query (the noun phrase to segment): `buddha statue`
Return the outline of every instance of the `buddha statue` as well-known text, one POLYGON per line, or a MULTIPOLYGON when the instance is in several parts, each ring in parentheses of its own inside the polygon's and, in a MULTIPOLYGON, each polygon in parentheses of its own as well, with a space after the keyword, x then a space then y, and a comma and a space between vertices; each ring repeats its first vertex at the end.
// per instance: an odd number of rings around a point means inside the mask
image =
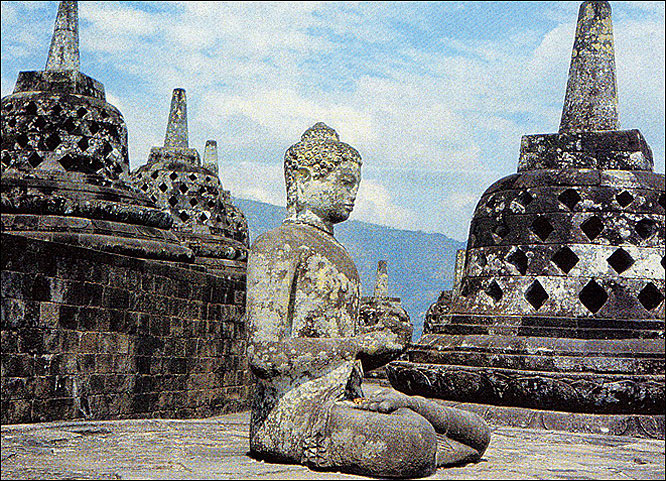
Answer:
POLYGON ((281 226, 257 238, 249 254, 247 280, 247 311, 250 341, 249 353, 251 369, 257 378, 250 424, 250 449, 254 457, 274 462, 303 464, 312 468, 380 477, 418 477, 431 475, 440 466, 463 464, 479 460, 490 441, 489 428, 477 414, 447 407, 418 396, 411 397, 391 389, 381 389, 364 398, 361 385, 364 372, 381 366, 401 355, 411 337, 412 327, 408 316, 399 303, 386 302, 386 311, 371 327, 359 324, 360 282, 357 270, 348 252, 334 237, 334 225, 347 220, 353 209, 361 178, 361 157, 353 147, 340 141, 337 133, 321 122, 304 132, 300 142, 287 149, 284 162, 288 216, 281 226))

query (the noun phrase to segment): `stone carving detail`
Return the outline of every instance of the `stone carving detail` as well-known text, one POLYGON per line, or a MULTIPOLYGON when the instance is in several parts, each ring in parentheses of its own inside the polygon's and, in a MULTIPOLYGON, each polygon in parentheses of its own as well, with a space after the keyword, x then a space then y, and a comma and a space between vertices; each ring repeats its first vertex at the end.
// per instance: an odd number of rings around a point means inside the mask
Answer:
MULTIPOLYGON (((655 364, 652 355, 664 353, 664 261, 665 247, 664 176, 653 172, 652 152, 639 130, 619 130, 610 3, 590 0, 581 5, 560 131, 556 134, 526 136, 522 139, 518 173, 496 181, 481 197, 472 220, 461 289, 447 302, 444 298, 430 310, 424 337, 408 355, 418 373, 436 372, 437 381, 426 392, 448 399, 483 364, 484 370, 477 373, 495 394, 468 391, 467 401, 529 407, 547 407, 577 412, 608 412, 601 401, 590 400, 606 389, 599 385, 595 395, 566 397, 563 378, 580 392, 593 387, 584 376, 593 371, 625 401, 612 408, 631 414, 656 412, 653 407, 664 405, 664 390, 636 388, 663 382, 663 365, 655 364), (549 385, 537 393, 525 387, 506 394, 501 376, 493 371, 512 363, 530 365, 538 385, 549 385), (585 362, 581 361, 582 354, 567 353, 568 345, 576 339, 593 345, 605 339, 603 352, 585 362), (568 341, 548 358, 552 362, 532 363, 536 351, 541 355, 551 338, 568 341), (621 343, 634 339, 646 341, 630 353, 631 363, 617 352, 621 343), (497 351, 489 346, 509 338, 516 346, 497 351), (631 377, 638 369, 647 377, 644 382, 631 377), (460 369, 437 368, 438 363, 459 365, 460 369), (519 346, 523 338, 535 341, 519 346), (613 375, 614 382, 602 377, 613 375)), ((390 365, 386 369, 395 386, 409 393, 421 393, 420 374, 408 374, 408 364, 390 365)))
POLYGON ((250 337, 250 365, 257 378, 250 428, 250 448, 254 456, 281 462, 301 463, 317 468, 384 477, 417 477, 432 474, 437 466, 478 460, 489 442, 489 430, 477 415, 441 406, 424 398, 406 396, 390 389, 383 390, 368 398, 363 397, 361 382, 363 372, 376 368, 399 356, 411 336, 411 324, 399 304, 386 301, 382 281, 378 290, 386 311, 372 318, 377 321, 364 326, 359 322, 360 282, 356 268, 347 252, 334 237, 333 225, 347 219, 352 210, 360 180, 361 158, 356 150, 339 140, 337 133, 321 122, 304 133, 300 142, 289 149, 285 156, 285 176, 287 187, 289 216, 280 227, 259 237, 252 247, 248 263, 247 313, 250 337))
POLYGON ((78 19, 77 1, 62 1, 59 7, 45 71, 20 72, 14 92, 1 100, 2 130, 2 150, 0 156, 2 167, 2 231, 74 244, 146 258, 191 262, 193 255, 169 230, 172 220, 168 214, 155 207, 154 203, 128 182, 129 164, 127 145, 127 130, 122 114, 106 101, 103 84, 79 72, 78 19))

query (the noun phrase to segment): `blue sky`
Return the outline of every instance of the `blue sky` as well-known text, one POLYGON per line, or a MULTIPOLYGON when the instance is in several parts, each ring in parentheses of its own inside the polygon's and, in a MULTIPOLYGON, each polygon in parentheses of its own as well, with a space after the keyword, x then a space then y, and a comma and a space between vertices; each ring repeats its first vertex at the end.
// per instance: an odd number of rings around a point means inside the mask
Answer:
MULTIPOLYGON (((220 151, 220 178, 232 195, 284 205, 283 153, 310 125, 323 120, 359 150, 364 160, 364 179, 353 218, 392 226, 441 233, 465 241, 472 212, 481 194, 493 181, 516 171, 520 139, 523 134, 555 132, 558 128, 579 2, 437 2, 427 3, 321 2, 237 3, 215 2, 80 2, 82 71, 105 84, 108 100, 122 111, 129 127, 131 168, 144 164, 151 146, 162 145, 171 92, 176 86, 187 89, 191 146, 202 152, 206 139, 217 139, 220 151)), ((664 172, 664 2, 611 2, 613 8, 622 128, 640 128, 655 152, 657 172, 664 172)), ((43 69, 58 2, 2 2, 2 96, 11 93, 19 70, 43 69)))

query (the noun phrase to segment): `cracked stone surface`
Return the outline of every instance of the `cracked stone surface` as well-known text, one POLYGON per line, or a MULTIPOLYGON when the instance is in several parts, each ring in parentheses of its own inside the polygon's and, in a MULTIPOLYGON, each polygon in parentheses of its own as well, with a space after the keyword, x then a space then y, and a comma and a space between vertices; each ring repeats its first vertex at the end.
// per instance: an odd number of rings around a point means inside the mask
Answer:
MULTIPOLYGON (((302 466, 276 464, 257 461, 247 456, 249 412, 198 420, 135 420, 88 422, 62 422, 39 424, 2 426, 2 479, 241 479, 258 480, 281 479, 368 479, 361 476, 316 472, 302 466)), ((512 428, 495 428, 490 445, 481 462, 461 467, 441 469, 429 479, 664 479, 664 441, 609 436, 585 435, 512 428)))

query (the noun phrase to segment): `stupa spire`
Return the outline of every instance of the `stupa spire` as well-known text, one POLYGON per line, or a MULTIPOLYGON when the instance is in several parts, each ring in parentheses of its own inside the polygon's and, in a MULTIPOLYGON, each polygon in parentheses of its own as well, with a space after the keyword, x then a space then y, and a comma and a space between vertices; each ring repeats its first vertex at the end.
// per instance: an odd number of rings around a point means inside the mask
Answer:
POLYGON ((378 298, 386 298, 389 296, 388 287, 388 283, 387 260, 380 260, 378 263, 375 286, 374 291, 373 297, 378 298))
POLYGON ((165 138, 164 147, 169 148, 178 148, 189 149, 188 132, 186 94, 184 89, 176 87, 173 91, 167 128, 165 138))
POLYGON ((203 166, 214 172, 216 174, 218 174, 218 156, 217 141, 213 140, 206 141, 203 157, 203 166))
POLYGON ((78 5, 76 1, 61 1, 58 10, 45 70, 49 71, 58 70, 80 70, 79 36, 78 29, 78 5))
POLYGON ((610 3, 606 1, 584 1, 580 7, 560 128, 560 132, 571 132, 619 130, 618 101, 613 32, 610 3))

